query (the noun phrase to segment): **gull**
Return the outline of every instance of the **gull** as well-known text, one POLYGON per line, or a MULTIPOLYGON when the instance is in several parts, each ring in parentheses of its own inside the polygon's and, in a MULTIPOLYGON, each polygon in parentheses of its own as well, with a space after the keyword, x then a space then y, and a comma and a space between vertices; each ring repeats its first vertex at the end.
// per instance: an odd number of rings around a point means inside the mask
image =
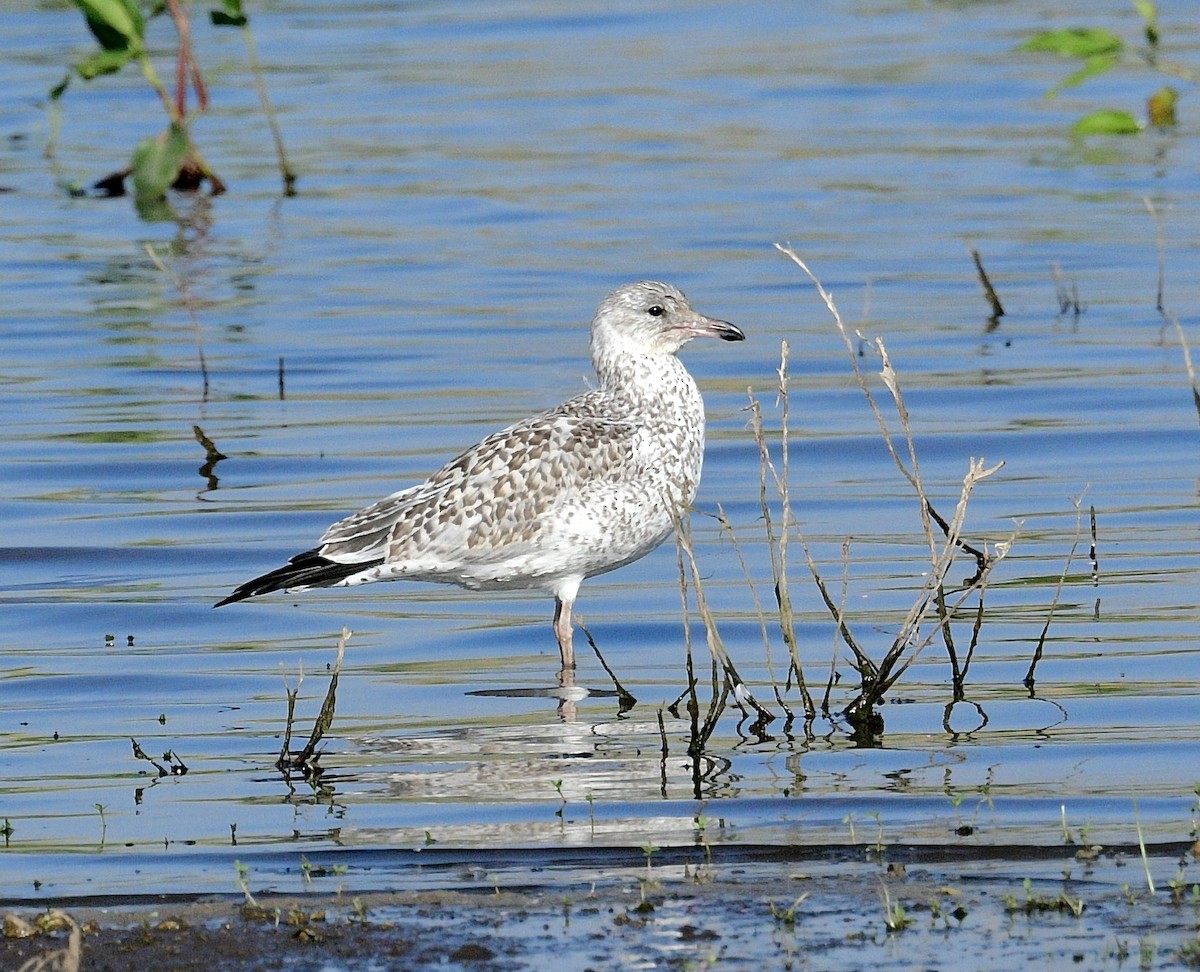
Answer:
POLYGON ((661 544, 693 501, 701 478, 706 412, 696 383, 675 354, 697 336, 742 342, 746 335, 735 325, 697 313, 679 289, 658 281, 642 281, 622 286, 602 301, 591 324, 590 357, 599 381, 595 388, 493 434, 461 453, 422 483, 401 490, 331 525, 312 548, 295 556, 283 566, 243 583, 215 607, 280 590, 291 592, 401 579, 455 584, 471 590, 540 590, 555 596, 553 624, 564 674, 574 669, 572 610, 582 581, 639 560, 661 544))

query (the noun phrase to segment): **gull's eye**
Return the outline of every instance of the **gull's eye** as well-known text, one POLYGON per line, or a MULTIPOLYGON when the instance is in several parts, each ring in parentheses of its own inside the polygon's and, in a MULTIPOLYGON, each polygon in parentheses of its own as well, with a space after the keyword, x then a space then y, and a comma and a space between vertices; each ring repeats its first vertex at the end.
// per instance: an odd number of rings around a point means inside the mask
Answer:
POLYGON ((665 308, 661 305, 656 304, 649 307, 647 313, 654 317, 661 317, 665 312, 665 308))

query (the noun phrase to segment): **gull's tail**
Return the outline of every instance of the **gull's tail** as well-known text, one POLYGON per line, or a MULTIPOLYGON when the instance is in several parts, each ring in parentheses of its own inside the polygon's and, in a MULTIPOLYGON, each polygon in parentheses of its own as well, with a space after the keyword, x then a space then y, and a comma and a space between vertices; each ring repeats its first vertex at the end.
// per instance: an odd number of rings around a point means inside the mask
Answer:
POLYGON ((255 578, 237 587, 231 594, 214 605, 218 607, 248 598, 281 590, 332 586, 349 577, 383 563, 382 559, 353 563, 338 563, 320 555, 317 548, 292 557, 286 565, 255 578))

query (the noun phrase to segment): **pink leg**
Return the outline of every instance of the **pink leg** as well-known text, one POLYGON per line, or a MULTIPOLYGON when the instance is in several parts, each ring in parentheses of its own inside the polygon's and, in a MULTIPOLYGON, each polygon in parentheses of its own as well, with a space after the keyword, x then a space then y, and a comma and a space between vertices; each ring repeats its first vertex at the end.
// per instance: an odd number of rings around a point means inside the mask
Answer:
POLYGON ((556 597, 556 607, 553 624, 554 632, 560 649, 563 671, 575 668, 573 645, 572 604, 556 597))

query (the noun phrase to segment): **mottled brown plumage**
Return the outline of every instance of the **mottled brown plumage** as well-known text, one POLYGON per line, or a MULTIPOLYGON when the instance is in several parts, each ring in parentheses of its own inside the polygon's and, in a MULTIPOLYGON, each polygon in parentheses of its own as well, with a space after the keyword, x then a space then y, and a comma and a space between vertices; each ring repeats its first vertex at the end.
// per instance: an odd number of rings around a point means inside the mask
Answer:
POLYGON ((692 503, 700 477, 704 445, 704 412, 700 392, 674 353, 694 336, 745 339, 735 326, 696 314, 680 291, 664 283, 645 281, 619 288, 601 303, 591 327, 591 356, 600 382, 597 388, 485 438, 418 485, 400 491, 330 526, 314 549, 293 557, 286 565, 242 585, 216 606, 272 591, 355 585, 374 581, 400 579, 454 583, 472 589, 542 589, 556 596, 555 628, 564 670, 574 667, 571 608, 582 580, 626 565, 654 549, 670 534, 675 516, 692 503))

